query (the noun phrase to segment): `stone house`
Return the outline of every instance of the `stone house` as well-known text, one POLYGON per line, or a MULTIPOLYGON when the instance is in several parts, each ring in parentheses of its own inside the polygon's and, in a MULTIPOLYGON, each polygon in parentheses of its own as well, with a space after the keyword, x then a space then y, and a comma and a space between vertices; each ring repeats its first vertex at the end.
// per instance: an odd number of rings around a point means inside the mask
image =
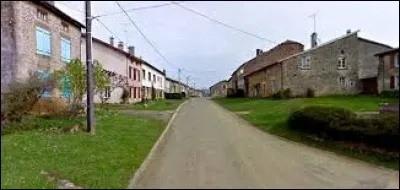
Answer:
POLYGON ((171 78, 167 77, 166 76, 165 85, 165 92, 168 93, 180 93, 179 88, 180 90, 180 83, 177 81, 171 78))
MULTIPOLYGON (((128 91, 128 103, 135 103, 140 102, 142 97, 141 90, 141 70, 142 60, 134 56, 134 47, 129 45, 128 52, 124 50, 124 46, 122 42, 118 43, 116 48, 114 44, 114 38, 111 36, 109 43, 107 43, 99 39, 92 37, 92 53, 93 59, 98 61, 109 76, 111 84, 107 87, 103 93, 98 93, 94 95, 94 103, 101 103, 102 100, 107 103, 119 103, 123 101, 122 96, 124 92, 124 89, 128 91)), ((85 34, 82 34, 82 45, 81 60, 86 62, 86 41, 85 34)))
POLYGON ((231 77, 232 89, 232 93, 236 93, 241 90, 242 91, 244 92, 245 88, 244 81, 244 68, 246 63, 244 63, 238 67, 231 75, 232 79, 231 77))
POLYGON ((260 51, 262 50, 257 49, 256 53, 256 57, 244 63, 244 71, 243 78, 244 76, 245 95, 248 97, 268 97, 272 95, 278 88, 278 84, 281 80, 280 74, 278 66, 270 66, 275 62, 283 58, 300 52, 304 50, 304 46, 300 43, 293 41, 288 40, 280 44, 265 52, 260 51))
MULTIPOLYGON (((24 80, 31 74, 36 71, 40 73, 42 78, 46 78, 52 70, 64 67, 71 59, 80 57, 81 47, 81 30, 84 26, 54 6, 54 1, 1 1, 1 89, 2 93, 7 92, 9 83, 15 80, 24 80)), ((42 99, 52 100, 53 104, 66 102, 64 100, 70 96, 70 92, 68 88, 60 90, 49 86, 42 95, 42 99)))
POLYGON ((398 90, 399 88, 399 47, 394 49, 377 53, 377 54, 374 55, 377 56, 379 60, 378 74, 377 81, 378 87, 378 91, 379 93, 386 90, 398 90))
POLYGON ((213 85, 209 88, 210 92, 210 96, 213 97, 226 97, 227 95, 227 82, 228 81, 224 80, 222 81, 221 81, 213 85))
POLYGON ((163 99, 164 97, 164 92, 165 82, 166 75, 165 70, 161 71, 152 65, 147 62, 143 60, 142 61, 142 79, 141 77, 142 90, 143 98, 148 100, 152 99, 152 88, 154 88, 155 92, 155 99, 163 99))
POLYGON ((371 86, 371 79, 376 82, 378 66, 378 58, 373 56, 379 52, 392 49, 390 46, 371 41, 357 36, 358 31, 354 32, 347 31, 345 35, 327 42, 323 44, 315 46, 308 50, 293 54, 272 63, 260 69, 258 72, 264 72, 266 77, 258 76, 264 79, 266 86, 265 91, 272 93, 282 89, 290 88, 292 92, 293 96, 304 96, 308 88, 313 89, 316 96, 321 96, 335 94, 355 94, 374 91, 374 82, 371 86))

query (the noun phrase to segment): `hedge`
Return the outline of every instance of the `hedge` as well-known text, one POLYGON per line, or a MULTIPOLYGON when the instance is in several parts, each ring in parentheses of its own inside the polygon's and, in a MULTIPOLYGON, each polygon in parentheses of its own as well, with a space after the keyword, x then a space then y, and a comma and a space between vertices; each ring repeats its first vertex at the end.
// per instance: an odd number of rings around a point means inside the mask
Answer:
POLYGON ((388 98, 399 98, 399 90, 385 90, 387 91, 382 91, 380 94, 381 97, 388 98))
POLYGON ((168 99, 182 99, 183 98, 183 94, 181 93, 165 93, 165 98, 168 99))
POLYGON ((352 141, 350 142, 364 143, 371 146, 376 147, 393 150, 398 150, 397 146, 399 143, 399 116, 394 114, 380 115, 373 118, 357 118, 356 115, 349 110, 335 107, 311 106, 296 111, 289 116, 288 120, 289 128, 300 131, 316 135, 324 139, 329 140, 352 141))

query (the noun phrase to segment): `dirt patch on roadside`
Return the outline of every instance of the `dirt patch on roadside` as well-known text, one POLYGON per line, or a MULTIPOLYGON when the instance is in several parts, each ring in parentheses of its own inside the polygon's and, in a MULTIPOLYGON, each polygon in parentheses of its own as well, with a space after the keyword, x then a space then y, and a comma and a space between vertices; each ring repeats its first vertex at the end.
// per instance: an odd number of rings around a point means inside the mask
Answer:
POLYGON ((250 111, 238 111, 240 112, 235 112, 236 114, 241 115, 246 115, 250 114, 250 111))

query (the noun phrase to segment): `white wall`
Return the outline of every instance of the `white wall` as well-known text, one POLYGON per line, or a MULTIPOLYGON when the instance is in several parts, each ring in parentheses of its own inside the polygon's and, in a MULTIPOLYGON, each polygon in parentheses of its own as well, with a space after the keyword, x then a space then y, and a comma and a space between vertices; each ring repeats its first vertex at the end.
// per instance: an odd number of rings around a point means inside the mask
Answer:
POLYGON ((165 84, 165 77, 163 74, 163 73, 157 71, 150 67, 146 64, 142 64, 142 70, 144 69, 146 74, 145 78, 143 77, 141 78, 142 86, 147 87, 152 87, 152 85, 153 85, 155 89, 159 90, 163 90, 164 92, 165 84), (148 72, 152 73, 151 74, 151 82, 148 77, 148 72), (156 82, 153 83, 153 75, 157 76, 156 77, 156 82), (161 77, 161 80, 159 81, 157 81, 157 77, 161 77))

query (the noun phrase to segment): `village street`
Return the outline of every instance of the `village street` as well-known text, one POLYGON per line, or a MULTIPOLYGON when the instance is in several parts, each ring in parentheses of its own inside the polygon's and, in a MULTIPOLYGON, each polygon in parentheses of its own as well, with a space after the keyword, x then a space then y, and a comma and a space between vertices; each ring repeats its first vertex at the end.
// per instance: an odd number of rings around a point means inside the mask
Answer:
POLYGON ((399 175, 398 171, 381 168, 366 163, 300 144, 287 141, 262 131, 237 118, 223 108, 209 100, 202 98, 194 98, 185 103, 176 116, 164 143, 156 150, 146 169, 136 182, 131 184, 129 188, 399 188, 399 175))

